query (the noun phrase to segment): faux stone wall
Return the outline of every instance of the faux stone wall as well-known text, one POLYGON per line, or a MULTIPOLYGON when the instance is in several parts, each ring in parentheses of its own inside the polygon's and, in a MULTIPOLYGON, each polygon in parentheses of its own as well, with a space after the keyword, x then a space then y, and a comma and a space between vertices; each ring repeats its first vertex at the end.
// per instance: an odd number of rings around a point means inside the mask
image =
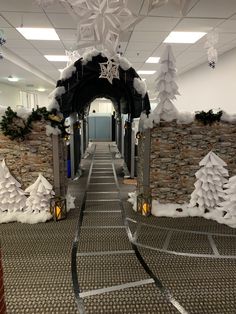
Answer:
MULTIPOLYGON (((52 141, 51 137, 46 136, 45 125, 41 122, 33 122, 33 128, 32 132, 28 135, 24 141, 12 141, 7 137, 0 133, 0 160, 5 159, 7 165, 10 171, 15 178, 22 184, 22 188, 24 189, 33 183, 37 179, 39 172, 53 185, 54 181, 53 168, 53 150, 52 141)), ((61 156, 59 160, 63 160, 63 156, 61 156)))
POLYGON ((179 125, 174 122, 162 122, 151 130, 151 144, 150 167, 150 185, 154 199, 158 199, 162 203, 178 203, 189 202, 191 193, 194 189, 194 184, 196 180, 195 173, 199 168, 199 163, 204 156, 211 150, 212 150, 227 163, 230 176, 236 175, 236 125, 227 123, 216 123, 211 126, 206 126, 197 122, 187 125, 179 125))

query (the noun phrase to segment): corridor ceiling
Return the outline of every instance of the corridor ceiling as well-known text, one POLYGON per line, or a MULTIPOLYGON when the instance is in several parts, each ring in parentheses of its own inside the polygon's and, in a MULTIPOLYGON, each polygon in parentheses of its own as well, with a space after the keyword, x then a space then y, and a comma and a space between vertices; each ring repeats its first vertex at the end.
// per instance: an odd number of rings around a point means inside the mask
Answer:
MULTIPOLYGON (((4 30, 7 42, 4 46, 10 54, 15 54, 17 58, 12 58, 0 60, 0 82, 9 83, 6 78, 10 75, 21 78, 18 82, 10 83, 24 90, 33 90, 42 87, 50 91, 60 76, 59 69, 66 67, 66 62, 49 62, 43 55, 65 55, 65 49, 70 49, 76 41, 76 23, 61 4, 56 3, 43 9, 37 5, 35 0, 0 0, 0 29, 4 30), (27 27, 38 27, 55 28, 61 41, 39 41, 27 40, 14 28, 22 26, 27 27), (37 70, 32 74, 32 69, 25 66, 25 60, 37 70)), ((147 15, 148 0, 128 0, 128 7, 136 15, 146 15, 144 19, 131 30, 121 35, 121 50, 125 57, 129 59, 136 71, 141 70, 156 70, 159 64, 145 64, 149 56, 160 57, 164 47, 163 41, 171 31, 195 31, 208 32, 216 27, 219 32, 219 41, 216 47, 218 51, 220 60, 220 55, 236 46, 236 0, 191 0, 187 15, 183 18, 172 0, 167 4, 153 10, 147 15)), ((194 44, 171 44, 177 61, 177 69, 180 74, 203 63, 207 63, 207 55, 204 46, 206 35, 194 44)), ((154 97, 154 82, 156 75, 142 75, 146 80, 149 92, 150 98, 154 97)))

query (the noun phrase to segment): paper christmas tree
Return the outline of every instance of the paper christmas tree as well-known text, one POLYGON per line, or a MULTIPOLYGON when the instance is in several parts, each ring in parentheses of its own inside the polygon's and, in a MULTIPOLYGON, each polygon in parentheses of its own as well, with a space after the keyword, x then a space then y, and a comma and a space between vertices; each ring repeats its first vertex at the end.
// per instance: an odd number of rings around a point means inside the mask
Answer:
POLYGON ((180 95, 178 91, 178 87, 175 82, 176 74, 175 59, 170 45, 167 46, 160 60, 159 69, 159 74, 156 80, 157 84, 156 91, 159 92, 158 99, 159 99, 159 103, 153 112, 154 120, 158 124, 160 120, 171 121, 177 118, 178 111, 173 104, 172 100, 176 99, 176 95, 180 95))
POLYGON ((26 208, 27 212, 38 213, 45 212, 49 212, 50 210, 50 200, 54 194, 53 189, 52 191, 52 186, 40 173, 36 181, 24 191, 27 193, 31 193, 26 202, 26 208))
POLYGON ((199 207, 199 210, 203 213, 207 210, 211 212, 212 210, 216 209, 217 205, 224 199, 225 193, 223 189, 223 185, 227 182, 228 172, 225 168, 227 165, 224 161, 211 151, 205 156, 199 164, 202 168, 197 171, 195 175, 197 179, 195 184, 195 189, 191 195, 190 206, 194 207, 195 206, 199 207))
POLYGON ((225 218, 227 219, 236 218, 236 176, 234 176, 229 179, 229 181, 224 185, 225 191, 225 196, 223 197, 224 201, 219 204, 218 210, 223 212, 225 214, 224 217, 225 218))
POLYGON ((13 213, 22 211, 25 205, 26 201, 26 197, 24 191, 20 188, 21 184, 12 176, 6 164, 4 159, 0 164, 0 212, 4 212, 13 213))

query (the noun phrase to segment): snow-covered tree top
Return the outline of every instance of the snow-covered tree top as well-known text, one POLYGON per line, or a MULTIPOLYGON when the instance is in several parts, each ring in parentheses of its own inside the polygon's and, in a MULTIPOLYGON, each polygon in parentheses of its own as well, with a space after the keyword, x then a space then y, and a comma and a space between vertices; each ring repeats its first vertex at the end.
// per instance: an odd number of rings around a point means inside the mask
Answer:
POLYGON ((42 174, 39 174, 39 175, 36 181, 24 191, 31 194, 38 194, 36 193, 45 194, 54 194, 54 192, 52 190, 53 187, 52 186, 42 174))
POLYGON ((214 166, 219 166, 224 167, 228 165, 219 157, 212 151, 211 151, 200 161, 199 165, 202 166, 206 166, 210 164, 214 166))

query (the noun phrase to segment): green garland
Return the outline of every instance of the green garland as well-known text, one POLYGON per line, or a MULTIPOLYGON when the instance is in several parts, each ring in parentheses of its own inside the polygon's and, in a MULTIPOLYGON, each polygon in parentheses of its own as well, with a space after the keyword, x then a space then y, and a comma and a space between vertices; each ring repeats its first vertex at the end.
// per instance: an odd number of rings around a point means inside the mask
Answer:
POLYGON ((220 111, 215 114, 214 114, 212 110, 210 110, 207 112, 204 111, 198 112, 195 114, 196 121, 197 120, 205 125, 209 125, 213 124, 213 123, 218 121, 219 122, 223 113, 224 112, 220 111))
POLYGON ((19 139, 20 140, 24 140, 26 135, 30 133, 32 129, 32 123, 35 121, 40 121, 42 120, 49 121, 52 127, 58 127, 60 130, 63 137, 66 133, 64 125, 64 119, 58 116, 58 112, 55 109, 50 112, 44 107, 40 108, 38 106, 36 110, 33 109, 32 112, 26 121, 16 115, 18 114, 9 107, 8 107, 0 123, 0 128, 5 136, 9 136, 13 140, 19 139))

